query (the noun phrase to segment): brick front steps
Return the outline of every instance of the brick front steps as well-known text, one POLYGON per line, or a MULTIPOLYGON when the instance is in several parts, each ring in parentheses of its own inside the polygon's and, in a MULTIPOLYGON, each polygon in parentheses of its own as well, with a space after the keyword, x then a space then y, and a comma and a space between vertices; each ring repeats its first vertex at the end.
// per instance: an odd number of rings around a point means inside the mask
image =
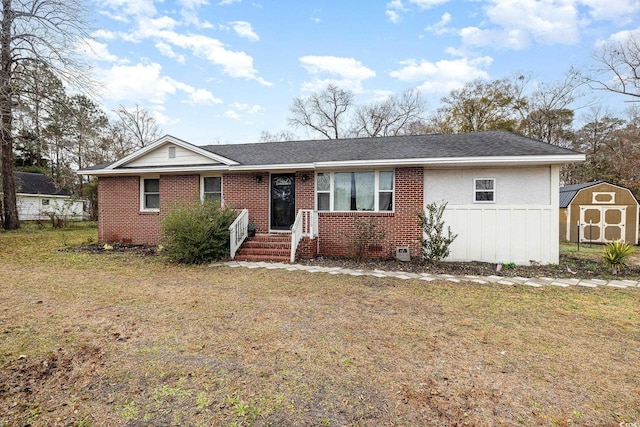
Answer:
POLYGON ((257 234, 255 237, 249 238, 245 241, 236 255, 233 261, 266 261, 289 262, 291 249, 291 234, 257 234))

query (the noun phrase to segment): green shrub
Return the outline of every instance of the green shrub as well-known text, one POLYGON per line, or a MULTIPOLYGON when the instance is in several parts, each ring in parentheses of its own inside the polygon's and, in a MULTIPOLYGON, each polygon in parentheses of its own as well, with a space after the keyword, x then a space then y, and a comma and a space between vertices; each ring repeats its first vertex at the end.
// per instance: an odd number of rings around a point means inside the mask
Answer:
POLYGON ((612 268, 612 274, 616 275, 622 268, 626 267, 626 258, 632 254, 634 250, 629 244, 621 240, 617 240, 612 242, 607 243, 603 249, 602 256, 606 264, 612 268))
POLYGON ((361 262, 368 248, 373 244, 380 244, 378 243, 387 238, 384 229, 380 228, 378 224, 371 219, 366 220, 362 219, 354 218, 354 230, 350 233, 342 233, 347 239, 351 239, 351 250, 353 258, 358 262, 361 262))
POLYGON ((237 212, 231 209, 220 208, 218 204, 206 202, 181 205, 175 207, 164 217, 162 225, 164 241, 166 246, 165 253, 172 259, 180 263, 199 264, 228 257, 230 241, 229 227, 237 216, 237 212))
POLYGON ((423 249, 423 257, 430 262, 436 262, 449 256, 450 252, 449 247, 458 235, 453 233, 448 225, 446 236, 444 230, 444 222, 442 218, 447 202, 440 205, 434 202, 425 206, 427 213, 418 212, 418 223, 425 234, 419 238, 423 249))

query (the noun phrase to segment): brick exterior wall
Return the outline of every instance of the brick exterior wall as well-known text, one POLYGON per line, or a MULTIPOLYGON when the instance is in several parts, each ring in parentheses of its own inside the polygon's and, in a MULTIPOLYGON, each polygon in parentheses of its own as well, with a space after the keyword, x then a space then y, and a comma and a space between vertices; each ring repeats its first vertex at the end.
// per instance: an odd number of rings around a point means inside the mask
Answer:
POLYGON ((418 239, 421 234, 421 230, 417 223, 417 213, 424 210, 423 197, 424 178, 423 168, 419 167, 411 168, 395 168, 395 212, 319 212, 319 225, 320 235, 319 255, 334 256, 352 256, 354 236, 356 232, 358 222, 371 220, 379 227, 385 230, 386 239, 378 242, 374 242, 366 248, 365 257, 389 258, 394 256, 396 246, 409 246, 412 257, 420 256, 421 252, 418 239))
MULTIPOLYGON (((421 232, 418 226, 416 213, 423 210, 423 169, 419 167, 395 169, 395 212, 319 212, 319 242, 304 239, 297 253, 302 257, 312 257, 317 254, 331 256, 351 256, 353 247, 353 237, 358 221, 371 219, 385 231, 386 239, 368 246, 365 257, 392 257, 397 246, 410 246, 412 256, 420 256, 420 247, 417 239, 421 232)), ((160 212, 140 212, 140 178, 136 176, 130 177, 100 177, 98 189, 99 213, 99 241, 104 242, 118 242, 148 244, 159 244, 161 239, 161 223, 162 213, 167 212, 174 203, 198 200, 200 192, 200 175, 160 175, 160 212)), ((257 224, 257 233, 265 233, 269 231, 270 176, 268 172, 252 172, 248 173, 228 173, 223 175, 223 196, 226 206, 240 209, 245 208, 249 210, 249 221, 257 224), (257 182, 256 176, 261 176, 261 182, 257 182)), ((296 172, 296 209, 313 209, 315 205, 314 172, 296 172)))
POLYGON ((161 212, 140 212, 140 177, 136 176, 116 177, 100 177, 98 183, 98 205, 99 241, 142 244, 158 244, 161 240, 161 213, 169 210, 171 206, 182 201, 191 201, 198 200, 200 180, 199 175, 160 175, 160 190, 161 212))
POLYGON ((270 195, 269 172, 258 172, 256 173, 225 173, 222 182, 225 206, 240 209, 249 209, 249 221, 255 223, 257 227, 256 233, 269 233, 269 207, 270 195), (261 177, 261 181, 257 182, 257 176, 261 177))

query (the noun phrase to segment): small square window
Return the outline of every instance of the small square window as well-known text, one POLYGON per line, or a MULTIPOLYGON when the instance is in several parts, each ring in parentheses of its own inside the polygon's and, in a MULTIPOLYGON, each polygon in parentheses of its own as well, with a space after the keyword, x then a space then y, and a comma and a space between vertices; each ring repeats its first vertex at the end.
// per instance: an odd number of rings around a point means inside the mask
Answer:
POLYGON ((474 202, 487 203, 495 202, 495 178, 483 178, 481 179, 474 179, 474 202))
POLYGON ((42 199, 42 204, 43 206, 47 206, 50 205, 50 199, 42 199))

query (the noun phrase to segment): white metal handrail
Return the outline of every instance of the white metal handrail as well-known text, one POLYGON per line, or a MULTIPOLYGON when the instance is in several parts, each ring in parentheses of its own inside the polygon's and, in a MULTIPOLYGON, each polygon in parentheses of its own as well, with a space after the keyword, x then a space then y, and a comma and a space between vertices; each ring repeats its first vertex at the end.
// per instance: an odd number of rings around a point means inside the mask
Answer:
POLYGON ((248 233, 249 213, 248 209, 244 209, 240 211, 238 216, 230 226, 229 228, 230 234, 230 256, 232 260, 235 256, 237 251, 247 237, 248 233))
POLYGON ((318 236, 318 212, 313 210, 299 210, 294 223, 291 228, 291 253, 290 262, 295 262, 295 257, 298 246, 303 237, 309 237, 311 240, 318 236))

